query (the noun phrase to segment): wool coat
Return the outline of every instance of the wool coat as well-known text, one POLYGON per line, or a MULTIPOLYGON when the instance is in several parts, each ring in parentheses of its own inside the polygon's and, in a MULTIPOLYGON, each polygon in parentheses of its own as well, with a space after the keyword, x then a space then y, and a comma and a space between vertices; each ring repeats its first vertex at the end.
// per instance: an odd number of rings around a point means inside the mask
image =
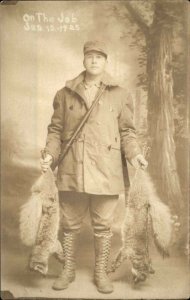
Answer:
MULTIPOLYGON (((57 179, 57 186, 59 191, 74 191, 95 194, 114 195, 124 192, 123 170, 122 165, 121 153, 123 153, 126 159, 130 161, 132 158, 141 153, 137 140, 136 133, 133 121, 133 101, 128 91, 118 85, 114 79, 105 71, 100 82, 106 87, 90 117, 77 138, 63 160, 58 166, 57 179)), ((72 80, 67 81, 65 86, 56 93, 53 104, 54 110, 48 129, 45 151, 53 156, 54 162, 58 160, 59 156, 62 151, 88 109, 87 103, 82 82, 84 81, 85 75, 85 70, 72 80)))

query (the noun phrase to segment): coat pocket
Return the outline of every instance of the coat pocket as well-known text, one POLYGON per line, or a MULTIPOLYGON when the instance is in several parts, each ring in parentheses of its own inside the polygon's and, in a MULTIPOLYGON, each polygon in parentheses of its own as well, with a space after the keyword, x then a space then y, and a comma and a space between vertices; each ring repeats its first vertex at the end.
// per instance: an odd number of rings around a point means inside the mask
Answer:
MULTIPOLYGON (((75 145, 72 145, 69 149, 65 156, 61 162, 58 169, 59 175, 59 176, 63 174, 76 174, 76 153, 75 145)), ((63 140, 61 146, 61 154, 64 151, 65 147, 68 142, 68 140, 63 140)))

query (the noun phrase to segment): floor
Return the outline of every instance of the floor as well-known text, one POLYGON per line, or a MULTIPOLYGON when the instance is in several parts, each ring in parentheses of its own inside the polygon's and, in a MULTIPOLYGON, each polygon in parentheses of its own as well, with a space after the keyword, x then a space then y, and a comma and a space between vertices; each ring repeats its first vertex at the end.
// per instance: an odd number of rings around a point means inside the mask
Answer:
MULTIPOLYGON (((147 281, 136 286, 133 286, 129 262, 124 262, 122 266, 111 276, 114 286, 114 293, 105 295, 98 292, 93 282, 93 270, 94 258, 92 232, 87 228, 82 231, 80 238, 80 242, 77 254, 77 267, 76 280, 70 284, 69 288, 63 291, 54 291, 51 287, 53 282, 61 269, 61 265, 52 257, 49 264, 49 271, 47 276, 45 277, 29 272, 27 268, 27 261, 30 250, 19 244, 6 248, 6 251, 2 251, 2 271, 1 290, 8 290, 16 297, 44 297, 45 299, 52 298, 59 298, 108 299, 187 299, 189 295, 189 279, 188 262, 186 258, 175 254, 171 255, 171 257, 166 259, 161 258, 153 248, 151 254, 154 268, 156 273, 148 278, 147 281)), ((115 233, 113 237, 112 246, 112 251, 111 256, 114 257, 117 253, 120 242, 120 237, 119 233, 115 233)))
MULTIPOLYGON (((19 209, 29 196, 30 187, 39 174, 36 170, 21 167, 9 168, 7 167, 3 169, 4 174, 2 184, 4 196, 1 207, 1 243, 2 247, 1 256, 1 291, 10 291, 16 298, 20 297, 24 298, 29 297, 42 297, 46 299, 51 298, 55 299, 59 298, 64 299, 72 298, 77 299, 172 299, 186 299, 190 296, 189 289, 189 264, 185 255, 182 256, 173 251, 170 258, 163 259, 152 246, 150 250, 151 256, 156 273, 148 278, 144 283, 134 286, 132 281, 129 262, 124 262, 120 268, 111 276, 114 286, 114 293, 105 295, 98 292, 93 282, 94 255, 93 242, 93 236, 89 224, 89 220, 86 220, 80 237, 80 241, 77 253, 77 266, 76 279, 65 291, 54 291, 51 287, 54 280, 61 270, 61 266, 54 258, 50 258, 48 275, 45 278, 28 271, 27 265, 29 256, 31 249, 22 245, 19 239, 19 209)), ((113 259, 117 253, 121 245, 120 227, 124 216, 124 202, 121 198, 113 223, 115 227, 112 243, 112 247, 111 258, 113 259)))

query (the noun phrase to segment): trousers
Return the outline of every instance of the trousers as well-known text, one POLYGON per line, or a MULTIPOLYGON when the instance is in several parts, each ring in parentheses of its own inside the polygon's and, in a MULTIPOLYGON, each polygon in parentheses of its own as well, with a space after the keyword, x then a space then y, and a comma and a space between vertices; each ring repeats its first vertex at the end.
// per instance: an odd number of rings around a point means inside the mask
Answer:
POLYGON ((113 214, 118 201, 119 195, 98 195, 83 193, 68 191, 59 191, 60 215, 60 223, 62 230, 67 231, 79 231, 81 227, 84 218, 88 210, 90 214, 91 222, 94 232, 107 231, 111 229, 113 218, 113 214))

